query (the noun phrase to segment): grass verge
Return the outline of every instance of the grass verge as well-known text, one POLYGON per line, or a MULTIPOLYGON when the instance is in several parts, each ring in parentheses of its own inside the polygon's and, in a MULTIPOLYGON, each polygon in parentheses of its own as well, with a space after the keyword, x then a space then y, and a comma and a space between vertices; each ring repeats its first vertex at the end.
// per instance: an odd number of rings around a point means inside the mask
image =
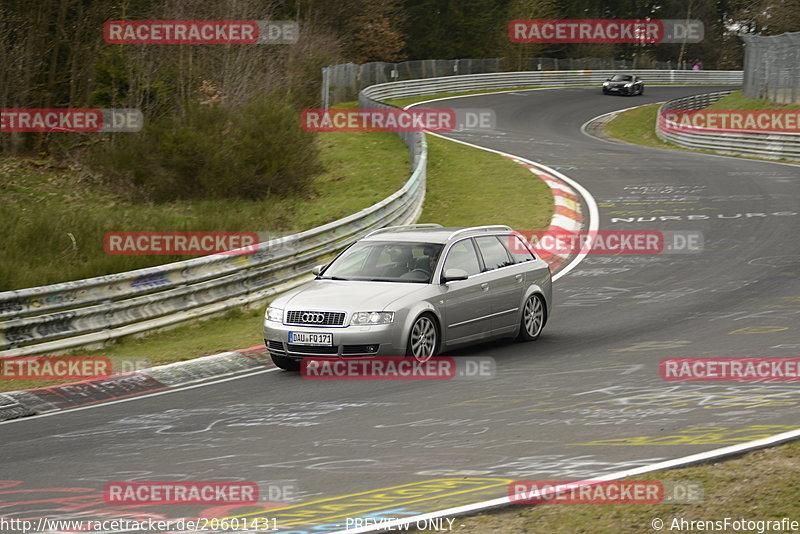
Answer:
POLYGON ((447 226, 463 226, 493 224, 506 224, 518 230, 545 230, 549 224, 553 208, 553 198, 549 188, 526 168, 506 158, 433 136, 427 136, 429 146, 428 179, 425 206, 419 222, 434 222, 447 226))
POLYGON ((766 99, 752 99, 746 98, 740 89, 724 97, 708 107, 708 109, 798 109, 800 106, 796 104, 788 105, 777 104, 766 99))
MULTIPOLYGON (((655 135, 655 127, 659 108, 662 104, 656 103, 621 112, 603 126, 602 134, 628 143, 651 147, 718 155, 718 152, 707 150, 697 150, 685 148, 674 144, 663 141, 655 135)), ((800 106, 785 106, 772 103, 764 99, 753 100, 745 98, 740 91, 735 91, 711 105, 708 109, 785 109, 800 108, 800 106)), ((724 154, 728 156, 772 162, 779 162, 796 163, 796 160, 784 159, 773 159, 754 156, 724 154)))
POLYGON ((239 231, 271 233, 289 233, 317 226, 354 213, 379 201, 399 189, 408 176, 409 160, 406 148, 398 137, 390 133, 324 133, 317 138, 325 171, 316 177, 308 196, 293 198, 268 198, 262 201, 203 201, 145 204, 122 201, 100 182, 89 180, 75 170, 47 160, 42 161, 31 158, 7 158, 0 163, 0 218, 4 223, 2 246, 4 252, 0 257, 0 291, 48 284, 137 269, 192 258, 188 256, 134 255, 109 255, 104 253, 103 236, 110 231, 239 231))
POLYGON ((657 103, 643 106, 619 113, 605 125, 603 132, 609 136, 629 143, 652 147, 673 149, 680 148, 670 143, 666 143, 656 136, 655 128, 658 110, 661 105, 657 103))
POLYGON ((677 528, 673 521, 683 519, 687 521, 722 520, 727 517, 733 520, 780 520, 784 517, 800 522, 800 501, 796 498, 800 491, 800 440, 776 447, 753 451, 730 459, 709 462, 693 466, 636 476, 634 480, 646 480, 696 482, 702 483, 703 493, 701 502, 689 504, 587 504, 513 505, 497 511, 456 519, 453 531, 459 534, 481 534, 489 532, 501 532, 505 534, 563 534, 590 533, 594 534, 653 533, 659 531, 653 527, 654 518, 663 521, 662 532, 696 532, 709 529, 719 533, 747 532, 792 532, 788 529, 747 529, 677 528))

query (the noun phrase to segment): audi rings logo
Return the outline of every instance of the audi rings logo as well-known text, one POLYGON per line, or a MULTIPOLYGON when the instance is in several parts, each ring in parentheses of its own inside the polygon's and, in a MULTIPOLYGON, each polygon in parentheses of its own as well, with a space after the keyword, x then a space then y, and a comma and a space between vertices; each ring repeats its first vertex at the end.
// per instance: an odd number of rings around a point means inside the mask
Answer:
POLYGON ((325 319, 324 313, 312 312, 304 312, 301 316, 301 321, 304 323, 323 323, 325 319))

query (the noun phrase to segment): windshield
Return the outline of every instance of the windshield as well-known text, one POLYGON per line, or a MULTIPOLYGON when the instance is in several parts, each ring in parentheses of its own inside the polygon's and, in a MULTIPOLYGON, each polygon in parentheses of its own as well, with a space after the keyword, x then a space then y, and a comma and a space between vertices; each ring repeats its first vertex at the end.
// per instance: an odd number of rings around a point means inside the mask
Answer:
POLYGON ((612 76, 611 81, 632 81, 633 77, 630 75, 621 75, 617 74, 617 75, 612 76))
POLYGON ((319 278, 326 279, 347 280, 430 283, 443 247, 442 244, 390 242, 370 242, 358 242, 345 251, 328 266, 319 278))

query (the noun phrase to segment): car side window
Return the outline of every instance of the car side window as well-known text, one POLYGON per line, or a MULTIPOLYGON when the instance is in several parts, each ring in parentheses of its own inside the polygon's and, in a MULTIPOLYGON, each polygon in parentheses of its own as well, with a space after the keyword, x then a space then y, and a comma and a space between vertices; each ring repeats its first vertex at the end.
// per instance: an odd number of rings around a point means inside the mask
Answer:
POLYGON ((443 267, 443 273, 452 268, 465 270, 469 276, 480 273, 480 267, 477 255, 474 247, 470 239, 465 239, 454 244, 449 251, 443 267))
POLYGON ((509 255, 505 247, 496 236, 484 236, 475 238, 477 244, 484 261, 485 269, 487 271, 514 264, 509 255))
POLYGON ((519 235, 509 235, 509 236, 502 238, 507 247, 510 254, 516 263, 520 263, 534 260, 535 256, 527 245, 519 235))

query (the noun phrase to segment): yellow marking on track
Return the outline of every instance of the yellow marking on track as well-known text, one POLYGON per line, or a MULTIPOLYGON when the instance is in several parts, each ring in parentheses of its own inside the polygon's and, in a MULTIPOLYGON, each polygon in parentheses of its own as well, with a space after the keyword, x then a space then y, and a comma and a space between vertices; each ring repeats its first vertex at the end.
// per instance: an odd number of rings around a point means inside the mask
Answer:
POLYGON ((388 506, 397 507, 509 485, 514 479, 496 478, 476 478, 474 479, 437 479, 344 495, 269 510, 265 510, 229 517, 229 519, 269 514, 270 518, 275 517, 281 528, 312 522, 324 522, 345 517, 356 517, 362 514, 381 510, 388 506), (451 491, 462 486, 473 486, 459 491, 451 491))
POLYGON ((747 427, 736 429, 725 427, 694 427, 681 431, 677 434, 664 436, 653 435, 618 438, 576 443, 570 445, 633 446, 682 445, 727 445, 741 443, 766 438, 779 433, 797 429, 797 425, 752 425, 747 427))
POLYGON ((747 327, 728 332, 728 334, 769 334, 788 330, 790 327, 772 326, 750 326, 752 327, 747 327))

